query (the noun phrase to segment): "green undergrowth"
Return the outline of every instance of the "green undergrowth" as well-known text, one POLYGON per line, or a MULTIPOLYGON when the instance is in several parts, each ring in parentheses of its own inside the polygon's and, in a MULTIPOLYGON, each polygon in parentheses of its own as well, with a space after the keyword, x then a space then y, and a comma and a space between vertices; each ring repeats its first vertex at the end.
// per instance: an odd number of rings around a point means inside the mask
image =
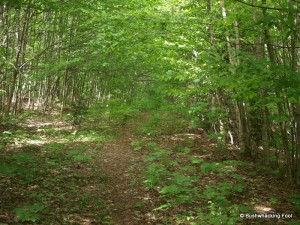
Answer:
POLYGON ((27 112, 19 116, 13 115, 7 116, 4 120, 0 120, 0 151, 4 150, 7 145, 10 145, 15 143, 16 142, 22 143, 26 139, 30 138, 28 133, 21 128, 22 124, 24 124, 25 120, 33 114, 31 112, 27 112))
POLYGON ((88 116, 88 121, 89 127, 95 126, 103 132, 109 133, 114 131, 114 129, 118 128, 127 124, 129 121, 138 117, 140 111, 137 109, 132 107, 127 103, 119 99, 110 99, 107 104, 99 103, 95 103, 91 108, 87 110, 88 116))
POLYGON ((99 131, 95 129, 83 129, 81 130, 76 130, 71 133, 67 136, 67 140, 71 142, 77 141, 84 142, 95 142, 102 143, 103 141, 110 140, 114 140, 116 137, 112 135, 108 134, 103 134, 99 131))
POLYGON ((145 158, 146 168, 144 175, 144 185, 149 189, 155 191, 158 195, 161 203, 153 210, 159 213, 174 215, 171 219, 165 220, 163 224, 235 224, 242 221, 239 215, 242 213, 251 212, 251 208, 245 204, 241 203, 236 200, 236 196, 241 196, 246 186, 243 175, 236 172, 236 168, 245 166, 245 164, 235 160, 227 160, 220 162, 216 162, 204 160, 200 155, 191 154, 191 149, 187 147, 168 149, 161 148, 158 143, 144 139, 132 141, 131 144, 136 151, 147 151, 147 157, 145 158))
MULTIPOLYGON (((104 141, 114 138, 108 135, 103 135, 95 130, 84 130, 56 132, 55 127, 40 127, 35 132, 37 133, 32 133, 32 137, 39 136, 43 136, 45 143, 40 145, 27 145, 25 141, 23 146, 19 148, 5 148, 5 151, 0 151, 0 187, 2 194, 0 205, 0 215, 7 215, 0 218, 0 222, 6 224, 82 224, 85 220, 90 220, 100 224, 111 224, 110 207, 104 199, 102 194, 105 190, 105 182, 109 179, 106 175, 102 173, 94 162, 94 158, 100 154, 104 141)), ((22 131, 18 137, 30 141, 36 141, 36 138, 31 139, 28 133, 25 138, 22 131)), ((11 138, 12 142, 15 142, 16 138, 11 138)))
POLYGON ((135 129, 135 133, 145 135, 151 136, 160 135, 165 135, 177 133, 182 133, 188 128, 189 124, 188 120, 189 116, 185 110, 178 106, 170 106, 166 105, 161 107, 160 109, 148 114, 148 118, 145 120, 140 122, 139 126, 135 129))

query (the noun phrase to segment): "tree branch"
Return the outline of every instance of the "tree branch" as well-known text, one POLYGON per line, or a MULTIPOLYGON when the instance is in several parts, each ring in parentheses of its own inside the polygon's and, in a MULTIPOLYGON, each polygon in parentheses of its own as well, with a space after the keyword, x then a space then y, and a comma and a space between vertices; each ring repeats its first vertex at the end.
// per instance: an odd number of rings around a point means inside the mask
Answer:
POLYGON ((235 1, 243 4, 246 5, 253 7, 265 9, 275 10, 280 11, 285 10, 282 8, 275 8, 263 6, 256 5, 245 2, 241 0, 235 0, 235 1))

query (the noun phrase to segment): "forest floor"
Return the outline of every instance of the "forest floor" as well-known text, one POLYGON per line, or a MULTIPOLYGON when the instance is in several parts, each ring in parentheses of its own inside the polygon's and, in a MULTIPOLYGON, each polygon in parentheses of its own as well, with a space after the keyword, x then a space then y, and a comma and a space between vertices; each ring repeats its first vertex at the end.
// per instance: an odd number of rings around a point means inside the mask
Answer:
POLYGON ((144 121, 135 121, 108 132, 104 130, 87 127, 79 129, 59 120, 56 115, 44 117, 33 117, 25 122, 22 127, 16 127, 11 135, 15 135, 14 143, 8 144, 4 150, 0 152, 0 224, 79 224, 83 225, 98 224, 132 225, 149 224, 213 224, 213 222, 192 223, 192 221, 211 221, 211 219, 197 216, 200 211, 210 217, 218 216, 207 209, 211 206, 207 196, 222 202, 226 196, 229 207, 251 207, 254 213, 280 215, 280 218, 252 219, 246 218, 230 224, 287 224, 292 221, 299 225, 300 215, 294 204, 288 200, 292 194, 300 194, 298 191, 289 186, 264 166, 249 161, 245 163, 239 150, 228 146, 226 151, 219 149, 215 140, 208 138, 203 130, 181 134, 158 135, 149 137, 138 135, 133 130, 144 121), (223 168, 230 168, 234 173, 224 172, 223 168), (198 191, 206 193, 205 197, 198 196, 198 191), (162 186, 176 188, 170 191, 162 186), (192 200, 181 201, 182 196, 192 200), (239 165, 234 164, 235 161, 242 161, 239 165), (230 185, 230 194, 226 192, 229 187, 230 185), (172 183, 174 178, 178 183, 172 183), (195 201, 191 196, 197 196, 195 201), (162 162, 168 166, 158 164, 162 162), (194 181, 188 178, 195 177, 194 181))

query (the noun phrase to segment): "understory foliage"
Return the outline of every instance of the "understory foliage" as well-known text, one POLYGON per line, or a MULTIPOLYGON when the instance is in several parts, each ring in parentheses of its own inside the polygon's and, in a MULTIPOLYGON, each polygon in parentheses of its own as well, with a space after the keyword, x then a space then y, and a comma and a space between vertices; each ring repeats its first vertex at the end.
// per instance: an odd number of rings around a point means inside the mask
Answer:
POLYGON ((147 151, 148 155, 145 159, 147 167, 144 173, 144 185, 148 188, 158 193, 162 204, 153 210, 169 214, 174 214, 173 220, 165 220, 164 223, 169 224, 181 223, 198 224, 235 224, 241 221, 240 213, 248 213, 252 212, 252 208, 235 201, 237 196, 241 194, 245 188, 244 177, 235 172, 236 167, 242 167, 248 165, 235 160, 228 160, 221 162, 209 162, 193 154, 190 148, 178 146, 171 149, 162 149, 158 143, 144 139, 134 141, 131 143, 136 151, 147 151), (211 181, 209 185, 204 186, 204 181, 206 177, 210 177, 211 181), (186 209, 189 209, 188 213, 186 209))
POLYGON ((100 213, 93 215, 93 220, 102 223, 111 223, 111 218, 107 203, 101 196, 85 189, 91 185, 96 186, 104 192, 103 184, 108 178, 97 170, 97 179, 94 179, 96 169, 93 163, 94 154, 100 154, 103 141, 110 138, 91 130, 81 130, 80 132, 72 133, 66 127, 65 130, 58 131, 51 127, 46 125, 39 128, 37 134, 43 135, 34 137, 18 134, 18 140, 13 139, 26 146, 15 152, 2 151, 0 154, 1 159, 0 168, 1 180, 0 185, 3 192, 1 200, 1 214, 7 215, 0 220, 4 222, 26 223, 31 222, 35 224, 51 224, 61 220, 61 224, 69 224, 72 220, 80 222, 80 217, 76 219, 75 215, 79 213, 82 217, 89 214, 91 208, 96 210, 100 213), (41 146, 32 145, 30 142, 43 142, 43 137, 60 140, 47 143, 41 146), (11 193, 11 189, 16 190, 11 193), (56 207, 61 205, 65 207, 56 207))

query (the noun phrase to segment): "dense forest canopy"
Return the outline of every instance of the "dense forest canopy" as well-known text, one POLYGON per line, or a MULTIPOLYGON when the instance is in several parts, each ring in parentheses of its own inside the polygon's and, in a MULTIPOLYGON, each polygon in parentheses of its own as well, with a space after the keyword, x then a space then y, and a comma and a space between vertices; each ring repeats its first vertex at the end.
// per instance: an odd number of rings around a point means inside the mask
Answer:
POLYGON ((193 117, 194 126, 206 120, 207 129, 212 128, 223 135, 223 139, 239 145, 247 154, 252 155, 254 149, 263 145, 264 153, 269 155, 272 147, 281 149, 289 166, 288 173, 291 179, 298 183, 300 138, 299 77, 299 3, 295 1, 238 1, 234 0, 226 1, 136 1, 27 1, 2 1, 0 22, 1 30, 1 79, 0 83, 2 119, 12 113, 16 114, 27 108, 44 108, 60 106, 62 111, 74 102, 83 101, 87 106, 110 99, 121 99, 128 103, 138 96, 147 94, 161 95, 175 103, 184 105, 193 117))
POLYGON ((300 185, 300 75, 299 71, 300 27, 300 2, 295 0, 171 0, 129 1, 111 0, 39 0, 1 0, 0 6, 0 121, 3 125, 9 120, 30 110, 38 110, 44 112, 59 111, 61 116, 71 111, 76 118, 87 109, 99 114, 109 107, 122 114, 125 119, 136 111, 150 111, 164 106, 187 121, 187 127, 193 129, 202 128, 209 133, 214 133, 216 139, 225 144, 231 144, 240 148, 245 156, 255 160, 262 157, 266 165, 277 162, 287 183, 300 185))

